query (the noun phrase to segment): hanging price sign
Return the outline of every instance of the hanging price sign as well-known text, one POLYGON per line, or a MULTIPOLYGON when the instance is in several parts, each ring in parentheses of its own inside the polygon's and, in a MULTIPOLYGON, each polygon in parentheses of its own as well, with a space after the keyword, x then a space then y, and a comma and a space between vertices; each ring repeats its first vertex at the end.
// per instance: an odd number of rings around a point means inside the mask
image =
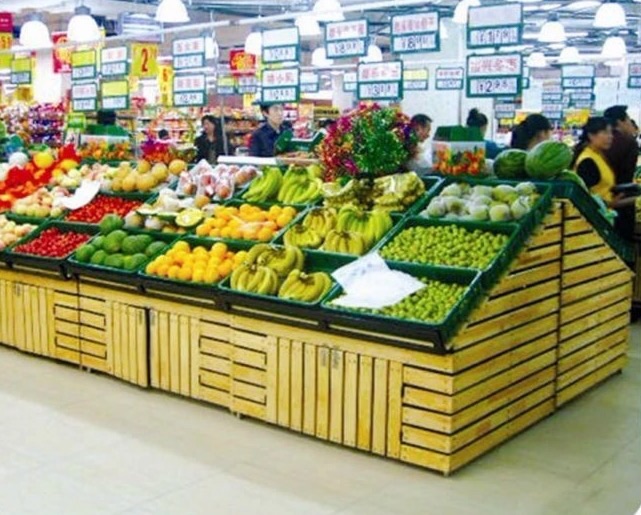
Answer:
POLYGON ((101 50, 101 75, 104 77, 119 76, 128 75, 128 49, 125 45, 120 47, 106 48, 101 50))
POLYGON ((439 17, 437 11, 431 12, 421 12, 407 15, 393 16, 391 22, 391 51, 395 53, 404 53, 427 52, 436 51, 440 50, 439 21, 439 17))
POLYGON ((267 104, 271 104, 292 102, 293 103, 298 102, 300 94, 299 68, 283 68, 281 69, 264 70, 262 74, 262 103, 267 104))
POLYGON ((563 99, 563 94, 560 92, 543 92, 542 95, 542 103, 550 103, 561 102, 563 99))
POLYGON ((403 90, 402 86, 403 78, 403 65, 402 61, 389 61, 391 62, 368 63, 360 63, 357 70, 358 86, 357 95, 360 100, 394 100, 403 98, 403 90))
POLYGON ((177 107, 202 106, 207 104, 206 83, 206 79, 204 74, 198 74, 196 75, 185 75, 175 76, 173 80, 173 104, 177 107))
POLYGON ((301 93, 318 93, 319 89, 320 78, 318 74, 314 72, 303 72, 300 76, 300 81, 301 93))
POLYGON ((521 3, 505 3, 498 5, 493 5, 485 7, 470 7, 468 13, 467 36, 467 48, 480 48, 522 44, 523 28, 523 11, 521 3))
POLYGON ((25 57, 23 58, 14 58, 11 62, 11 68, 10 83, 16 85, 26 85, 31 84, 32 78, 32 61, 30 57, 25 57))
POLYGON ((71 53, 71 77, 72 81, 87 80, 95 79, 97 75, 96 56, 96 50, 84 50, 71 53))
POLYGON ((76 112, 96 111, 98 92, 97 85, 94 81, 89 83, 77 84, 72 85, 71 93, 72 105, 72 110, 76 112))
POLYGON ((435 80, 435 86, 437 90, 462 90, 464 87, 464 82, 465 70, 461 67, 440 67, 436 69, 435 80))
POLYGON ((475 56, 467 56, 467 97, 476 97, 517 96, 522 92, 522 54, 512 53, 514 54, 502 54, 475 56))
POLYGON ((269 64, 298 61, 300 57, 300 39, 298 27, 292 27, 283 29, 269 30, 262 32, 262 63, 269 64))
POLYGON ((570 66, 564 66, 562 69, 562 89, 591 89, 594 87, 595 75, 595 67, 591 65, 574 65, 570 66))
POLYGON ((258 82, 257 77, 249 75, 239 75, 236 80, 236 90, 238 94, 256 94, 258 89, 258 82))
POLYGON ((641 89, 641 63, 630 63, 628 66, 628 88, 633 89, 641 89))
POLYGON ((131 48, 132 58, 131 75, 137 77, 144 78, 157 76, 158 72, 158 45, 150 43, 132 43, 131 48))
POLYGON ((513 119, 516 114, 516 104, 515 99, 496 99, 494 106, 494 113, 496 119, 513 119))
POLYGON ((326 55, 328 59, 365 56, 367 52, 368 21, 365 19, 328 23, 325 29, 325 41, 326 55))
POLYGON ((216 93, 221 96, 229 96, 237 94, 236 89, 236 82, 234 77, 230 76, 220 76, 217 78, 216 93))
POLYGON ((429 90, 429 69, 412 69, 403 71, 403 87, 404 91, 417 90, 429 90))
MULTIPOLYGON (((11 50, 13 42, 13 38, 12 33, 8 32, 0 32, 0 52, 4 50, 11 50)), ((0 69, 9 68, 11 64, 12 57, 12 53, 0 53, 0 69)))
POLYGON ((102 106, 103 109, 114 110, 124 110, 129 108, 129 84, 127 80, 116 81, 102 82, 101 86, 102 106))
POLYGON ((205 63, 205 37, 195 37, 197 38, 178 39, 173 41, 172 47, 173 67, 176 70, 184 70, 204 67, 205 63))
POLYGON ((572 107, 579 109, 592 109, 595 100, 595 96, 592 90, 577 90, 570 93, 569 100, 572 107))
POLYGON ((353 92, 357 91, 357 72, 346 72, 343 76, 343 92, 353 92))

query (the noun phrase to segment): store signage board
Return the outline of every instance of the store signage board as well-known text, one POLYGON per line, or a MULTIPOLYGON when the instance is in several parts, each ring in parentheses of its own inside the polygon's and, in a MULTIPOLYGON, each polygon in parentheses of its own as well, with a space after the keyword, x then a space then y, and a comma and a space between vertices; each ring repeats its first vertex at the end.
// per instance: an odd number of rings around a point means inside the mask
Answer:
POLYGON ((300 75, 300 81, 301 93, 316 93, 319 91, 320 79, 318 73, 312 72, 302 72, 300 75))
POLYGON ((630 63, 628 66, 628 80, 627 84, 629 89, 641 89, 641 63, 630 63))
POLYGON ((16 85, 26 85, 31 84, 32 78, 32 61, 30 57, 23 57, 19 58, 15 57, 11 62, 11 68, 10 83, 16 85))
POLYGON ((222 96, 232 96, 237 94, 236 87, 236 79, 232 76, 218 76, 216 84, 216 91, 217 95, 222 96))
POLYGON ((403 98, 403 63, 400 61, 394 61, 374 63, 359 63, 357 71, 357 96, 359 100, 395 100, 403 98))
POLYGON ((483 48, 514 45, 521 45, 523 36, 523 9, 521 3, 505 3, 498 5, 470 7, 468 13, 467 36, 467 48, 483 48))
POLYGON ((196 37, 194 38, 178 39, 173 41, 172 46, 172 57, 174 70, 185 70, 205 67, 205 37, 196 37))
POLYGON ((130 75, 141 78, 157 77, 158 71, 158 45, 151 43, 132 43, 131 48, 132 59, 130 75))
POLYGON ((473 98, 478 97, 517 96, 522 92, 522 75, 523 67, 521 54, 514 53, 508 54, 482 55, 467 56, 467 96, 473 98))
POLYGON ((357 92, 357 72, 346 72, 343 76, 343 92, 357 92))
POLYGON ((300 72, 298 68, 282 68, 278 69, 264 70, 262 74, 262 97, 261 102, 265 104, 294 103, 298 102, 300 95, 300 72))
POLYGON ((300 37, 298 27, 292 27, 280 29, 262 31, 262 62, 265 64, 271 64, 298 61, 300 58, 300 37))
POLYGON ((128 80, 120 80, 118 81, 109 81, 101 83, 102 108, 112 110, 125 110, 129 108, 129 84, 128 80))
POLYGON ((496 119, 513 119, 516 114, 516 101, 513 99, 506 100, 504 99, 495 99, 494 112, 496 119))
POLYGON ((563 93, 559 92, 543 92, 542 95, 542 101, 543 103, 552 102, 561 102, 563 99, 563 93))
POLYGON ((356 57, 366 56, 367 52, 367 43, 369 27, 367 19, 360 19, 347 21, 328 23, 325 28, 325 41, 326 55, 328 59, 356 57))
POLYGON ((102 77, 124 76, 128 74, 128 64, 129 52, 128 47, 124 46, 119 47, 105 48, 101 50, 101 63, 100 68, 102 77))
POLYGON ((561 85, 563 89, 590 89, 594 87, 595 81, 595 67, 592 65, 567 65, 562 67, 562 80, 561 85))
POLYGON ((96 82, 87 82, 89 83, 73 84, 71 89, 72 111, 78 112, 95 111, 97 107, 98 88, 96 82))
POLYGON ((429 89, 429 70, 426 68, 422 69, 412 69, 403 71, 403 87, 404 91, 424 91, 429 89))
POLYGON ((175 107, 179 107, 202 106, 207 104, 206 83, 206 78, 204 74, 195 74, 191 75, 183 75, 175 76, 173 80, 173 103, 175 107))
POLYGON ((249 94, 256 95, 258 88, 258 80, 256 76, 242 75, 237 77, 236 82, 236 89, 238 94, 249 94))
POLYGON ((256 71, 256 56, 252 54, 247 53, 243 50, 233 49, 229 53, 229 64, 232 75, 238 76, 245 75, 255 75, 256 71))
POLYGON ((594 101, 595 97, 594 93, 590 89, 585 91, 575 91, 569 94, 572 101, 581 101, 586 102, 590 101, 590 102, 594 101))
POLYGON ((422 52, 434 52, 440 50, 439 20, 438 12, 433 11, 429 12, 421 12, 405 15, 393 16, 391 22, 391 52, 400 54, 422 52))
MULTIPOLYGON (((13 44, 13 18, 12 13, 6 12, 0 12, 0 51, 11 49, 13 44)), ((0 54, 0 69, 6 69, 11 67, 12 53, 0 54)))
POLYGON ((95 79, 97 75, 96 55, 96 51, 92 49, 93 50, 86 50, 73 52, 71 55, 71 81, 90 80, 95 79))
POLYGON ((465 70, 461 67, 437 67, 435 75, 435 86, 436 90, 460 90, 464 89, 464 84, 465 70))

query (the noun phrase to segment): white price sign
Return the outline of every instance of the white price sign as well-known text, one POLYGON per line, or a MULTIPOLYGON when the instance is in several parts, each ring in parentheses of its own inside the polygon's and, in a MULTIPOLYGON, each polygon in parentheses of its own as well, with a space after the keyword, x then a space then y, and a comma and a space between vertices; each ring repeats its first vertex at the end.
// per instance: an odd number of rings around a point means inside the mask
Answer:
POLYGON ((96 111, 96 98, 91 99, 87 98, 88 99, 72 99, 72 110, 80 112, 85 111, 96 111))
POLYGON ((405 91, 412 90, 429 90, 429 69, 412 69, 410 70, 404 70, 403 75, 403 88, 405 91))
POLYGON ((470 31, 468 46, 477 48, 482 47, 492 47, 504 45, 515 45, 519 44, 521 31, 519 27, 503 27, 499 28, 492 28, 470 31))
POLYGON ((94 83, 90 83, 86 84, 79 84, 73 85, 71 93, 74 100, 83 99, 94 99, 98 97, 97 85, 94 83))
POLYGON ((562 76, 565 78, 593 78, 595 75, 595 70, 594 66, 590 65, 573 65, 569 66, 563 66, 562 71, 562 76))
POLYGON ((393 99, 402 98, 401 86, 399 82, 383 82, 379 83, 358 83, 358 97, 363 100, 366 99, 370 100, 379 99, 393 99))
POLYGON ((430 34, 418 34, 403 36, 396 36, 392 38, 392 51, 395 53, 407 53, 418 52, 435 51, 439 49, 439 40, 436 33, 432 33, 430 34))
POLYGON ((71 76, 72 80, 76 80, 91 79, 95 78, 95 67, 96 66, 92 65, 87 66, 73 67, 71 76))
POLYGON ((435 86, 437 90, 460 90, 464 88, 464 69, 460 67, 454 67, 450 68, 446 67, 440 67, 436 69, 435 80, 435 86))
POLYGON ((299 56, 300 40, 299 31, 297 27, 279 29, 264 31, 262 34, 262 60, 266 63, 275 63, 291 61, 298 61, 299 56))
POLYGON ((468 84, 468 96, 506 96, 515 95, 520 92, 521 81, 520 77, 505 77, 501 78, 470 78, 468 84))
POLYGON ((264 88, 262 91, 262 103, 276 103, 297 102, 299 98, 299 87, 278 87, 276 88, 264 88))
POLYGON ((325 27, 325 42, 327 57, 332 58, 362 56, 366 55, 366 41, 368 37, 368 21, 364 19, 329 23, 325 27))
POLYGON ((635 77, 629 77, 628 80, 628 88, 635 89, 641 89, 641 77, 635 77))
POLYGON ((127 61, 124 62, 102 63, 101 68, 101 74, 106 77, 109 76, 116 76, 125 75, 128 73, 127 66, 127 61))
POLYGON ((523 22, 523 12, 522 5, 517 2, 497 5, 473 7, 468 10, 467 46, 472 48, 493 47, 500 45, 517 45, 522 42, 523 22))
POLYGON ((358 67, 358 82, 373 82, 396 81, 401 81, 403 76, 403 67, 401 61, 388 61, 390 62, 370 63, 361 63, 358 67))
POLYGON ((197 38, 178 39, 173 42, 172 48, 172 52, 173 56, 187 55, 194 54, 205 53, 205 37, 195 37, 197 38))
POLYGON ((437 51, 440 47, 440 39, 438 34, 439 26, 439 17, 437 12, 432 11, 392 17, 391 25, 392 39, 392 51, 396 53, 406 53, 432 51, 437 51))
POLYGON ((101 50, 101 63, 104 64, 110 63, 123 62, 127 61, 128 57, 128 48, 124 46, 119 47, 105 48, 101 50))
POLYGON ((237 92, 240 94, 254 94, 257 92, 258 84, 257 78, 254 76, 238 76, 237 79, 237 92))
POLYGON ((356 72, 348 72, 343 75, 343 92, 355 92, 357 89, 357 76, 356 72))
POLYGON ((124 110, 128 108, 128 101, 127 97, 121 97, 103 97, 102 101, 102 105, 103 109, 116 110, 124 110))
POLYGON ((187 75, 175 76, 173 82, 173 88, 174 92, 178 93, 194 91, 203 92, 206 90, 206 80, 204 74, 200 74, 196 75, 187 75))
POLYGON ((178 107, 195 106, 201 106, 206 105, 206 96, 204 90, 199 92, 188 92, 174 93, 174 106, 178 107))
POLYGON ((496 55, 472 56, 468 57, 467 70, 467 74, 469 78, 478 77, 522 76, 522 58, 520 54, 498 54, 496 55))
POLYGON ((174 56, 173 61, 173 66, 175 70, 180 70, 198 68, 202 68, 205 63, 205 58, 204 54, 191 54, 193 55, 174 56))
POLYGON ((300 76, 300 80, 301 92, 308 93, 315 93, 319 91, 319 85, 320 79, 318 74, 313 72, 303 72, 300 76))
POLYGON ((562 87, 565 89, 582 89, 586 88, 589 89, 594 86, 594 77, 577 78, 573 78, 569 77, 562 79, 562 87))
POLYGON ((366 40, 362 39, 357 40, 351 40, 332 42, 326 42, 326 54, 328 58, 336 58, 358 56, 362 56, 366 54, 366 40))
POLYGON ((266 88, 286 86, 299 86, 299 68, 284 68, 282 69, 264 70, 262 76, 262 86, 266 88))

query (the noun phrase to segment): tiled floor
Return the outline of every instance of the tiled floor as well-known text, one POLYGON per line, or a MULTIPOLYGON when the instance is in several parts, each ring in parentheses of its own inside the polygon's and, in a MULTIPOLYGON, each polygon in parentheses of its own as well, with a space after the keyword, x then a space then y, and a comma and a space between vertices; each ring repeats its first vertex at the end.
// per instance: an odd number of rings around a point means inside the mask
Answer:
POLYGON ((65 515, 114 513, 147 515, 338 514, 388 515, 424 514, 617 515, 633 514, 641 503, 641 326, 634 326, 630 363, 626 371, 450 478, 329 445, 251 421, 235 419, 226 412, 159 393, 145 391, 114 380, 0 348, 0 515, 23 514, 65 515))

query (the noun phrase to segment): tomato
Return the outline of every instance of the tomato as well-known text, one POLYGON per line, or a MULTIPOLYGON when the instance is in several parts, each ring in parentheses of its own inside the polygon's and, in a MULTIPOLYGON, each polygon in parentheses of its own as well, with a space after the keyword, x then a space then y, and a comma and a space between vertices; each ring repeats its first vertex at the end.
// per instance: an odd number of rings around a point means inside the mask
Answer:
POLYGON ((123 217, 143 203, 139 201, 125 199, 118 197, 111 197, 102 195, 98 195, 87 205, 71 212, 67 215, 66 220, 70 221, 94 224, 98 224, 106 214, 116 214, 123 217))
POLYGON ((15 248, 14 252, 37 255, 45 257, 58 258, 63 258, 68 256, 77 248, 88 241, 91 236, 87 234, 70 231, 63 232, 56 228, 50 228, 45 230, 33 239, 15 248))

